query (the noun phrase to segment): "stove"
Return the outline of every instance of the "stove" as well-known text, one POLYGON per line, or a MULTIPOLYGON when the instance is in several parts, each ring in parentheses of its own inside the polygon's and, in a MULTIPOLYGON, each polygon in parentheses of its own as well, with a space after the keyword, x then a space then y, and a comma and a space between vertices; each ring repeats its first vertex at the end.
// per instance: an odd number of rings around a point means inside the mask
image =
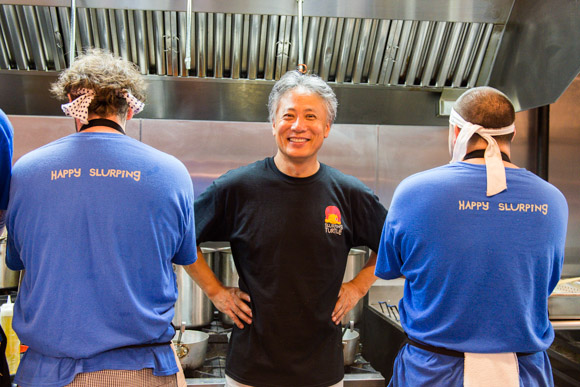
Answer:
MULTIPOLYGON (((228 334, 233 329, 223 325, 220 319, 216 316, 209 326, 195 329, 203 331, 209 334, 209 338, 206 356, 203 365, 194 370, 184 370, 187 386, 222 387, 225 383, 225 374, 226 356, 228 344, 228 334)), ((355 360, 353 364, 349 366, 345 366, 345 373, 344 386, 349 387, 385 387, 385 378, 372 367, 370 363, 363 358, 359 348, 358 352, 355 356, 355 360)))

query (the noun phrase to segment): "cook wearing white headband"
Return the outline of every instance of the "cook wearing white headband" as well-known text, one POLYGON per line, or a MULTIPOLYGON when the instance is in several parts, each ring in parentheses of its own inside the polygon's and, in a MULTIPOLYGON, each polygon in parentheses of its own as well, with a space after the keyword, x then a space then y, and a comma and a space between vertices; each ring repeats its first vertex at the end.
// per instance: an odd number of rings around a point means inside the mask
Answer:
POLYGON ((394 361, 390 386, 441 386, 489 387, 555 386, 547 352, 555 337, 548 313, 548 299, 560 277, 564 260, 568 208, 565 198, 557 188, 524 168, 519 168, 509 160, 514 133, 515 109, 508 97, 492 87, 478 87, 466 91, 458 99, 450 116, 449 146, 452 156, 451 163, 414 174, 401 182, 393 194, 378 252, 375 275, 385 280, 405 277, 404 295, 399 303, 400 323, 408 338, 394 361))
POLYGON ((452 158, 451 163, 465 160, 469 140, 476 134, 480 135, 488 144, 483 155, 479 155, 479 152, 474 154, 484 158, 486 166, 487 178, 487 196, 493 196, 507 189, 504 161, 510 162, 509 156, 500 151, 500 147, 494 137, 509 134, 515 132, 515 126, 513 123, 505 127, 495 129, 484 128, 483 126, 469 122, 459 115, 455 109, 452 109, 449 120, 449 147, 452 158))

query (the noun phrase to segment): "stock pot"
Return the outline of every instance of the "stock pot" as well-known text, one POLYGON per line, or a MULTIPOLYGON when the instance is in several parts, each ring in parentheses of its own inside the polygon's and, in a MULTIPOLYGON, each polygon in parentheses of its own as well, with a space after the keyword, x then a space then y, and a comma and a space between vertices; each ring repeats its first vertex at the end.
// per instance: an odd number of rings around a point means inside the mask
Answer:
MULTIPOLYGON (((351 280, 356 277, 366 262, 366 251, 352 248, 349 253, 345 273, 343 279, 343 283, 351 280)), ((359 322, 363 309, 363 298, 345 315, 341 321, 342 326, 346 326, 351 320, 355 323, 359 322)))
MULTIPOLYGON (((187 328, 194 328, 209 325, 213 318, 213 305, 210 300, 196 283, 189 276, 182 265, 172 265, 176 276, 178 291, 178 298, 175 307, 175 313, 173 321, 174 326, 179 327, 184 321, 187 328)), ((210 268, 213 268, 215 261, 215 256, 216 250, 211 248, 201 247, 203 255, 210 268)))

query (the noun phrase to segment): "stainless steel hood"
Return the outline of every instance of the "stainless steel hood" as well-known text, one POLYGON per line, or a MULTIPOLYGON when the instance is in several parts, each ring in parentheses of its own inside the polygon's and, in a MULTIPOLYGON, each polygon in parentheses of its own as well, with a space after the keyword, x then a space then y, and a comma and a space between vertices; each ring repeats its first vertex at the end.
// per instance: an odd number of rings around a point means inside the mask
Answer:
MULTIPOLYGON (((580 15, 577 1, 551 0, 548 5, 531 0, 423 0, 357 1, 303 0, 303 58, 308 70, 328 81, 338 94, 340 104, 337 122, 424 125, 445 125, 440 102, 476 85, 492 85, 504 90, 522 110, 554 102, 580 70, 580 30, 576 25, 580 15), (544 34, 529 34, 544 26, 544 34), (534 79, 541 87, 530 86, 534 79)), ((188 0, 174 1, 76 0, 74 53, 89 47, 101 47, 136 63, 150 82, 148 107, 139 117, 201 120, 266 121, 267 96, 275 80, 299 63, 298 5, 296 0, 252 0, 244 1, 192 0, 191 23, 187 17, 188 0)), ((0 5, 0 107, 10 114, 61 115, 58 102, 49 97, 48 86, 69 63, 71 48, 71 11, 73 7, 70 1, 33 1, 1 0, 0 5)))

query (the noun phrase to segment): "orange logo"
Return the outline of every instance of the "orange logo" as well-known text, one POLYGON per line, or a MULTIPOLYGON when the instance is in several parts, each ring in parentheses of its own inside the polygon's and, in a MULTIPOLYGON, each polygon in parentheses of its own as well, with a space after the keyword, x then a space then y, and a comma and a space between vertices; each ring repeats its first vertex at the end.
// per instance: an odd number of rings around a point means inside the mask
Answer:
POLYGON ((335 224, 340 225, 341 223, 341 215, 339 209, 335 206, 328 206, 325 211, 325 223, 335 224))

